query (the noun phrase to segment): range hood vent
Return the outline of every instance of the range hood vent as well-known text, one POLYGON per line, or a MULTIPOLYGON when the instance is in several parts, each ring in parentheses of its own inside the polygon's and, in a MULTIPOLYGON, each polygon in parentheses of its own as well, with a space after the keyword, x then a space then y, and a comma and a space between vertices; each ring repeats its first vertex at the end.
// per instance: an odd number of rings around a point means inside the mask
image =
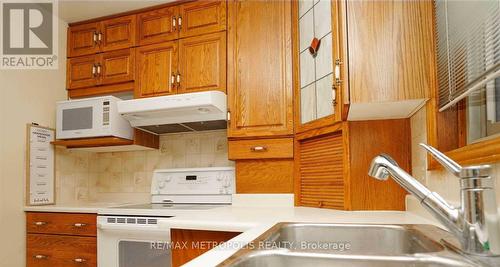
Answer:
POLYGON ((191 93, 167 96, 128 100, 118 102, 118 112, 131 123, 132 127, 156 134, 202 131, 223 129, 227 129, 227 98, 225 93, 218 91, 206 91, 208 92, 191 93))

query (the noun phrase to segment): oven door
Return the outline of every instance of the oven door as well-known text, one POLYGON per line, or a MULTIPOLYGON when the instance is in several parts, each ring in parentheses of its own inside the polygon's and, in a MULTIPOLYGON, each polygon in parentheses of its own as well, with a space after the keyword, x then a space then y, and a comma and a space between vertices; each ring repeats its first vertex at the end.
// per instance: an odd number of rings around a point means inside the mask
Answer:
MULTIPOLYGON (((170 240, 170 229, 167 228, 163 229, 160 224, 152 225, 131 225, 124 223, 123 225, 115 224, 102 223, 104 216, 98 216, 98 231, 97 235, 98 243, 98 267, 171 267, 171 251, 169 246, 170 240)), ((159 221, 162 219, 155 218, 159 221)))
POLYGON ((103 112, 104 108, 102 99, 91 99, 87 100, 66 101, 57 104, 57 111, 56 118, 57 116, 56 127, 57 131, 56 135, 58 139, 69 139, 91 137, 96 137, 109 135, 108 130, 109 132, 109 119, 107 122, 103 121, 103 112))

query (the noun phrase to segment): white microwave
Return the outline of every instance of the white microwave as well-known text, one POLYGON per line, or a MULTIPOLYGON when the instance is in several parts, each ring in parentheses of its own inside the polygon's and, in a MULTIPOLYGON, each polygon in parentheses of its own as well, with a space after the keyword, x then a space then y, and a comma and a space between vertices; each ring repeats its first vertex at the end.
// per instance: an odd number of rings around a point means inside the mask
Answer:
POLYGON ((113 136, 133 140, 133 129, 128 121, 123 118, 117 111, 117 102, 121 100, 113 96, 104 96, 100 97, 63 101, 57 102, 57 106, 56 115, 57 119, 56 124, 56 135, 57 139, 70 139, 85 138, 113 136))

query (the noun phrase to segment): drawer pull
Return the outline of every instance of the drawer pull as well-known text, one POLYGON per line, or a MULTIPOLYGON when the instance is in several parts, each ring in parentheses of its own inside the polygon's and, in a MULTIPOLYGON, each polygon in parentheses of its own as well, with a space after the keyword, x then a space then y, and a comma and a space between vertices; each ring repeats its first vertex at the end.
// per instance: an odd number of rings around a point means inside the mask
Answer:
POLYGON ((78 258, 74 259, 74 262, 78 263, 82 263, 86 261, 85 259, 81 258, 78 258))
POLYGON ((48 224, 46 223, 48 222, 38 221, 34 223, 36 226, 40 226, 48 224))
POLYGON ((34 258, 37 259, 45 259, 48 257, 44 255, 35 255, 34 258))
POLYGON ((83 227, 87 225, 84 223, 75 223, 74 226, 76 227, 80 227, 78 228, 83 227))
POLYGON ((254 146, 256 147, 252 147, 251 150, 251 151, 256 152, 263 152, 267 151, 267 147, 263 146, 254 146))

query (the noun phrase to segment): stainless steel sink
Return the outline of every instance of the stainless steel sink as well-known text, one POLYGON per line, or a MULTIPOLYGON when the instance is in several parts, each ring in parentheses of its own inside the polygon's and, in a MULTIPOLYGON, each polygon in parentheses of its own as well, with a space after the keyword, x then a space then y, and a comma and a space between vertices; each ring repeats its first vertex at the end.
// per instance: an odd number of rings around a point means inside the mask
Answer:
POLYGON ((346 267, 398 267, 402 266, 423 267, 459 267, 472 266, 468 263, 460 260, 433 256, 425 256, 413 257, 403 256, 399 257, 375 256, 363 256, 328 254, 300 253, 275 250, 264 250, 247 254, 235 262, 230 266, 239 267, 291 267, 298 266, 305 267, 309 266, 316 267, 333 267, 337 266, 346 267))
POLYGON ((236 253, 218 266, 246 267, 255 266, 264 267, 269 266, 278 267, 311 266, 315 267, 330 266, 355 267, 370 266, 412 266, 416 267, 433 266, 495 266, 480 262, 470 257, 466 257, 459 253, 457 249, 458 242, 452 234, 437 227, 428 225, 381 225, 359 224, 321 224, 299 223, 279 223, 257 238, 247 246, 236 253))
POLYGON ((372 255, 397 255, 436 252, 444 250, 443 245, 429 238, 414 226, 394 225, 377 225, 333 224, 279 224, 268 232, 269 236, 265 237, 263 241, 267 243, 269 246, 273 245, 280 248, 285 248, 296 251, 308 251, 322 253, 353 254, 372 255))

